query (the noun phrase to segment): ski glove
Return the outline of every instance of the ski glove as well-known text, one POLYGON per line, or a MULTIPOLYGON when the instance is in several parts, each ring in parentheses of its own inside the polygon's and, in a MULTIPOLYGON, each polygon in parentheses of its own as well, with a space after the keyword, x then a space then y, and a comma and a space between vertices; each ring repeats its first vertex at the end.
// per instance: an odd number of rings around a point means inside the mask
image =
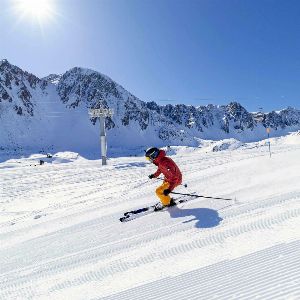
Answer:
POLYGON ((155 177, 153 176, 155 175, 151 174, 147 176, 150 178, 148 179, 153 179, 155 177))
POLYGON ((164 195, 167 196, 168 196, 171 191, 170 189, 165 189, 163 192, 164 195))

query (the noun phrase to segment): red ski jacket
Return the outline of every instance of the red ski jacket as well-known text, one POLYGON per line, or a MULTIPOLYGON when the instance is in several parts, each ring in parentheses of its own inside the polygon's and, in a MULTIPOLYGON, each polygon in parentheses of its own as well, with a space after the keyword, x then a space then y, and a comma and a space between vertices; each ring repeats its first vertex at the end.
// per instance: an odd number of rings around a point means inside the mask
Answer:
POLYGON ((169 183, 170 184, 169 189, 172 190, 178 185, 181 184, 182 180, 182 175, 180 170, 176 164, 171 158, 167 157, 166 158, 166 153, 164 150, 160 150, 158 156, 153 162, 158 168, 156 172, 154 173, 154 177, 158 177, 162 172, 165 177, 165 181, 169 183))

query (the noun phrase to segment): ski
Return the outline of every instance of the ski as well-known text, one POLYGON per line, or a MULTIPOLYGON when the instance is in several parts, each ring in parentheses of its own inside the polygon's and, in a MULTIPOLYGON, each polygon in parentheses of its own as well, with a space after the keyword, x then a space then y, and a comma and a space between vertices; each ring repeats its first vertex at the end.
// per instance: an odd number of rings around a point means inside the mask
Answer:
MULTIPOLYGON (((127 222, 136 219, 136 218, 150 214, 154 212, 161 212, 165 211, 169 208, 172 208, 172 206, 162 208, 161 210, 155 211, 155 205, 151 205, 151 206, 146 207, 135 210, 129 211, 124 213, 124 216, 119 219, 122 222, 127 222)), ((183 203, 197 198, 192 196, 189 197, 182 197, 174 199, 176 204, 175 206, 181 203, 183 203)))

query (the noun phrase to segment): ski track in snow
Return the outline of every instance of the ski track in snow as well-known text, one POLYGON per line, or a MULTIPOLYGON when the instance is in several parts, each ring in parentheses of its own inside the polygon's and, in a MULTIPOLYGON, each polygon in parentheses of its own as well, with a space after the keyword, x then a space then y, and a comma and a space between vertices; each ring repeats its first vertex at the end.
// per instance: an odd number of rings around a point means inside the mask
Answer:
MULTIPOLYGON (((2 163, 0 227, 0 299, 221 299, 300 299, 300 235, 298 230, 300 223, 300 191, 298 174, 300 147, 279 144, 274 146, 271 160, 265 148, 241 149, 216 153, 190 153, 173 157, 185 174, 184 180, 188 183, 188 190, 203 194, 232 198, 237 197, 237 201, 197 199, 166 211, 148 215, 127 223, 121 223, 117 220, 126 211, 156 202, 153 189, 160 184, 157 180, 147 181, 147 176, 155 169, 140 158, 123 158, 110 160, 110 165, 102 168, 99 161, 84 161, 55 165, 47 164, 39 167, 19 166, 8 168, 6 162, 2 163), (279 170, 283 175, 277 177, 279 170)), ((188 192, 183 188, 177 188, 182 192, 188 192)))
POLYGON ((300 251, 294 250, 300 247, 300 241, 279 245, 230 261, 220 263, 181 275, 172 278, 168 278, 152 283, 135 288, 119 294, 103 298, 107 300, 114 299, 168 299, 252 299, 254 294, 257 299, 287 299, 292 292, 295 292, 293 299, 297 299, 300 295, 299 288, 300 277, 299 273, 295 275, 300 266, 300 251), (278 279, 278 272, 280 272, 280 282, 278 279))

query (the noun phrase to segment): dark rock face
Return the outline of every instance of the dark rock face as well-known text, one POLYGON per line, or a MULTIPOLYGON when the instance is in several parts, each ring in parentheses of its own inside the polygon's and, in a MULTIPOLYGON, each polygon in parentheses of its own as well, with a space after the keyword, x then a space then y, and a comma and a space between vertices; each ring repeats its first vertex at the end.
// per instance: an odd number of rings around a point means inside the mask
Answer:
POLYGON ((0 102, 8 101, 9 102, 14 103, 13 108, 19 116, 27 115, 34 116, 34 105, 32 101, 32 96, 31 91, 36 89, 38 85, 42 85, 42 80, 31 74, 22 70, 19 68, 10 64, 7 60, 2 60, 0 63, 0 102))
POLYGON ((5 87, 0 86, 0 102, 3 101, 7 101, 12 102, 12 98, 11 97, 4 88, 5 87))
POLYGON ((149 122, 149 113, 147 109, 147 105, 145 103, 141 103, 141 107, 138 106, 133 99, 128 98, 126 102, 125 103, 125 113, 123 118, 122 119, 122 124, 125 126, 129 125, 130 121, 135 120, 133 121, 137 121, 139 125, 141 130, 145 130, 148 126, 149 122))

